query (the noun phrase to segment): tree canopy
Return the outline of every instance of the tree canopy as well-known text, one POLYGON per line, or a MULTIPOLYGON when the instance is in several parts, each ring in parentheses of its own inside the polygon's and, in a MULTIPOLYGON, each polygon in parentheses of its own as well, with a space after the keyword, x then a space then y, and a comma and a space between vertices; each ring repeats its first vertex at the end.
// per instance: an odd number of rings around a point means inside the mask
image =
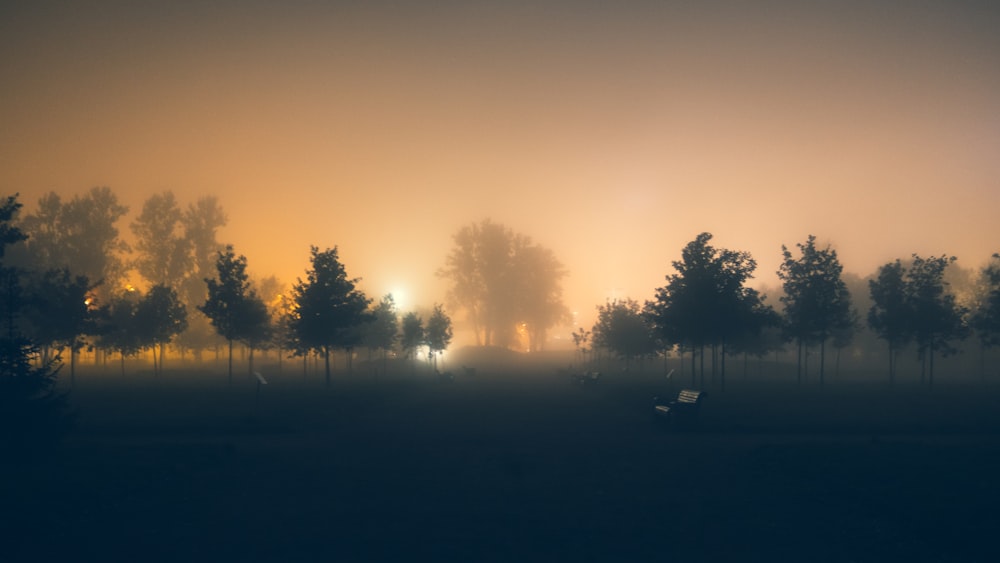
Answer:
POLYGON ((197 308, 208 317, 219 335, 226 339, 228 344, 228 375, 231 383, 232 377, 233 340, 240 340, 252 347, 258 346, 267 336, 267 329, 270 319, 266 306, 251 287, 246 271, 247 259, 242 255, 236 256, 232 245, 227 245, 224 251, 218 252, 216 263, 217 277, 204 279, 209 297, 197 308))
POLYGON ((843 269, 835 250, 830 247, 817 248, 815 235, 809 235, 806 242, 797 244, 801 256, 795 258, 786 246, 782 245, 783 262, 776 274, 782 282, 785 295, 781 298, 784 308, 786 324, 790 336, 799 343, 800 356, 798 372, 801 379, 801 350, 803 345, 819 344, 821 348, 820 381, 823 382, 825 366, 825 342, 838 330, 851 325, 855 322, 851 307, 851 296, 841 276, 843 269))
POLYGON ((312 245, 310 259, 312 266, 306 273, 306 280, 299 279, 292 289, 296 306, 289 325, 302 347, 316 351, 324 357, 326 383, 330 381, 330 350, 336 348, 346 348, 356 345, 360 336, 360 327, 368 318, 367 309, 370 301, 356 286, 360 278, 348 278, 345 267, 339 260, 337 247, 321 251, 312 245))
POLYGON ((711 233, 701 233, 682 250, 682 260, 671 262, 676 273, 666 277, 667 285, 656 289, 655 299, 647 304, 647 312, 660 340, 703 352, 705 346, 722 346, 724 354, 726 345, 748 331, 757 330, 757 321, 766 307, 757 291, 745 286, 756 268, 756 263, 748 252, 716 248, 709 244, 712 238, 711 233))
POLYGON ((452 306, 464 311, 474 330, 477 344, 510 347, 518 346, 540 351, 544 346, 548 329, 568 319, 568 310, 563 303, 561 281, 568 273, 551 251, 503 225, 486 219, 463 227, 453 236, 454 246, 439 274, 451 282, 448 298, 452 306), (525 327, 526 343, 518 342, 517 326, 525 327))

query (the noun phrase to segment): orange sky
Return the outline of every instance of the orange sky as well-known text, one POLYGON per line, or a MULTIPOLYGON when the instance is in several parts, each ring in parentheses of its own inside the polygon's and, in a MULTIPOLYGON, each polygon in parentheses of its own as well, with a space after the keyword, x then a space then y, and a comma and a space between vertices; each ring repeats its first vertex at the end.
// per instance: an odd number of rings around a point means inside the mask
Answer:
POLYGON ((804 9, 801 2, 621 2, 443 2, 432 8, 377 1, 360 8, 327 3, 218 1, 209 3, 112 2, 101 8, 62 2, 0 7, 0 192, 20 192, 29 210, 49 190, 68 197, 98 185, 109 185, 133 210, 123 230, 149 194, 170 188, 185 205, 204 194, 218 195, 231 220, 219 237, 247 256, 252 273, 293 280, 307 268, 309 245, 340 247, 342 259, 372 297, 401 288, 405 306, 428 306, 445 294, 434 276, 451 246, 450 235, 464 224, 490 217, 550 247, 569 269, 565 301, 585 318, 610 295, 649 299, 686 243, 703 231, 713 232, 718 245, 754 253, 762 282, 774 285, 781 244, 794 245, 811 233, 836 247, 846 268, 866 275, 884 262, 913 253, 957 255, 964 266, 977 266, 1000 247, 1000 15, 985 2, 823 2, 804 9))

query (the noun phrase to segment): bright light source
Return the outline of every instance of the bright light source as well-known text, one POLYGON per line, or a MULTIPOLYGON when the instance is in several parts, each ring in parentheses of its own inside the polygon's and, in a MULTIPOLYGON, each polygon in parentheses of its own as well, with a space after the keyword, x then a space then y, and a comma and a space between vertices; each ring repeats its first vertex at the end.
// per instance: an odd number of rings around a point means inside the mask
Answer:
POLYGON ((397 310, 401 311, 405 311, 409 306, 408 296, 406 290, 396 285, 390 292, 397 310))

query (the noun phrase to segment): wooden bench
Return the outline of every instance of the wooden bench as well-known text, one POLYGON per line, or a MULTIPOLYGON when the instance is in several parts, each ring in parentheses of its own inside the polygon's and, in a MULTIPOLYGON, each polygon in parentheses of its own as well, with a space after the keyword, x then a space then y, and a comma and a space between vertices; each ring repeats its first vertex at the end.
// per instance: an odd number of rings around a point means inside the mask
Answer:
POLYGON ((600 372, 592 371, 588 371, 584 372, 577 372, 572 374, 571 378, 574 383, 583 385, 597 383, 601 376, 600 372))
POLYGON ((658 397, 654 399, 654 417, 667 420, 671 425, 679 427, 690 427, 696 424, 701 403, 707 393, 702 391, 690 389, 684 389, 679 392, 676 398, 663 404, 658 397))

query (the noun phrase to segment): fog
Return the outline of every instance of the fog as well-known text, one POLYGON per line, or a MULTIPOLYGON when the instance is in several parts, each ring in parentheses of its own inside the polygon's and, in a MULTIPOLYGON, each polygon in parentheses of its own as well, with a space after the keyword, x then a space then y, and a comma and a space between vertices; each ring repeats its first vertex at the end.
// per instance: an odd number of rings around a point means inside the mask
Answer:
POLYGON ((791 247, 812 234, 836 247, 846 269, 867 276, 883 263, 912 254, 958 256, 963 267, 977 266, 998 250, 1000 183, 1000 43, 998 10, 982 3, 849 2, 808 8, 792 2, 675 4, 635 2, 621 4, 449 2, 416 8, 386 1, 358 7, 317 3, 216 2, 208 6, 121 4, 98 8, 50 3, 0 7, 0 190, 19 193, 29 213, 41 195, 54 190, 66 199, 96 186, 110 186, 135 216, 149 195, 171 189, 183 205, 216 194, 230 219, 218 238, 247 256, 251 273, 292 282, 307 268, 309 246, 339 247, 344 264, 371 297, 395 291, 411 307, 444 300, 445 288, 436 275, 460 226, 489 217, 551 249, 571 273, 564 281, 565 302, 589 326, 588 316, 609 297, 650 298, 686 242, 707 230, 721 247, 750 251, 758 262, 758 283, 774 285, 782 243, 791 247))

